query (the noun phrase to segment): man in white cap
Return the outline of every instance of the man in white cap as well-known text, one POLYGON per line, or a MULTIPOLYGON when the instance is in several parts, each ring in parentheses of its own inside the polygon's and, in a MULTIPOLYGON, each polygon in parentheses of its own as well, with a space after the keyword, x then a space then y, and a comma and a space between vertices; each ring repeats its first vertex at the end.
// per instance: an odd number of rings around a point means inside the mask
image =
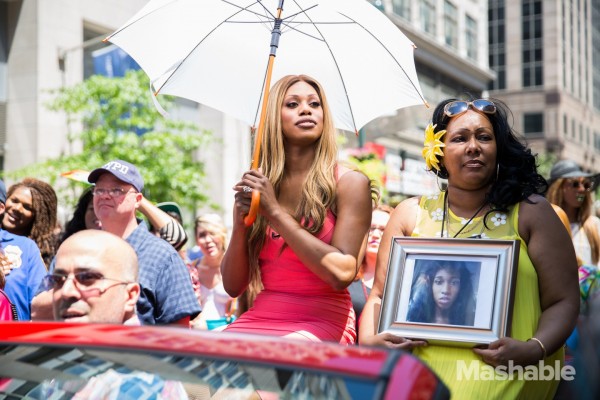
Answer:
POLYGON ((102 229, 125 239, 134 249, 138 257, 139 265, 139 282, 142 290, 137 305, 137 314, 142 324, 178 324, 189 327, 189 321, 198 315, 201 311, 193 291, 191 280, 187 268, 174 248, 165 241, 151 234, 143 221, 138 224, 136 213, 142 199, 143 179, 135 166, 123 160, 114 160, 92 171, 89 176, 88 181, 95 184, 93 191, 93 201, 95 214, 101 221, 102 229))

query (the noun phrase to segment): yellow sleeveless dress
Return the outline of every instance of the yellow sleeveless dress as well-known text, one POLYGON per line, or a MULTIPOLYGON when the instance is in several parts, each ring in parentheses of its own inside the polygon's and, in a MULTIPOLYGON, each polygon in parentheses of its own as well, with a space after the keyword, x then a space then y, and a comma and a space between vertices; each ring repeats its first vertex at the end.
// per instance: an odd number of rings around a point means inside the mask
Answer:
MULTIPOLYGON (((453 399, 552 399, 558 386, 559 380, 519 380, 517 376, 503 380, 481 380, 469 379, 465 374, 459 375, 463 366, 480 368, 486 366, 479 376, 489 376, 489 368, 471 349, 436 345, 430 345, 426 347, 414 349, 413 354, 426 362, 440 377, 449 388, 453 399), (459 366, 459 359, 466 363, 459 366)), ((527 246, 518 234, 518 220, 519 204, 510 209, 508 213, 497 212, 488 217, 487 222, 488 229, 483 228, 483 217, 474 218, 472 222, 464 228, 458 237, 463 238, 478 235, 485 239, 521 240, 513 313, 511 337, 524 341, 534 336, 541 313, 537 273, 528 255, 527 246)), ((440 193, 432 196, 423 196, 420 201, 415 228, 412 237, 440 237, 444 206, 444 195, 440 193)), ((458 217, 449 210, 444 230, 444 237, 453 237, 469 220, 458 217)), ((559 360, 561 368, 564 361, 564 352, 562 348, 544 360, 546 365, 556 366, 555 361, 559 360)))

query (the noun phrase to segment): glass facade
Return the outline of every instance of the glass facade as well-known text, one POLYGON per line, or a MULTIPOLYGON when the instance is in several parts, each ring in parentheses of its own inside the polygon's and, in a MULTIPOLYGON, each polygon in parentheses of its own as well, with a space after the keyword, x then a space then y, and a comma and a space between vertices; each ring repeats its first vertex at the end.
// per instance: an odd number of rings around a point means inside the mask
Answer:
POLYGON ((436 11, 435 2, 432 0, 422 0, 420 8, 420 13, 421 29, 425 32, 434 36, 435 36, 435 27, 436 11))
POLYGON ((536 137, 543 136, 544 132, 543 113, 525 113, 523 117, 523 130, 525 137, 536 137))
POLYGON ((392 9, 393 13, 403 18, 403 19, 410 20, 411 10, 411 1, 409 0, 392 0, 392 9))
POLYGON ((522 0, 522 83, 523 87, 538 87, 543 85, 543 45, 542 14, 542 0, 522 0))
POLYGON ((450 1, 446 0, 444 4, 444 34, 445 40, 445 44, 456 49, 458 48, 458 16, 457 7, 453 4, 450 1))
POLYGON ((477 62, 478 55, 478 51, 477 38, 478 38, 477 31, 477 21, 466 14, 465 22, 466 26, 465 32, 466 38, 466 45, 467 57, 477 62))
POLYGON ((591 94, 593 106, 596 111, 600 111, 600 24, 596 21, 600 21, 600 0, 593 0, 591 3, 591 20, 596 22, 591 25, 592 34, 591 32, 592 62, 592 92, 591 94))
POLYGON ((488 85, 488 90, 501 90, 506 89, 506 63, 505 6, 504 0, 488 0, 488 31, 489 53, 489 67, 496 72, 497 76, 495 80, 491 81, 488 85))

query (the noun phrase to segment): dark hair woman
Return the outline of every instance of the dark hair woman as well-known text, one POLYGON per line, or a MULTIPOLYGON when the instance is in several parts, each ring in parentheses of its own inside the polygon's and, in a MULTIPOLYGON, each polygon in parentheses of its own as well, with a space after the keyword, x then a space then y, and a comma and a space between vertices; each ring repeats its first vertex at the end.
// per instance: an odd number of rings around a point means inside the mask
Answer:
POLYGON ((421 271, 412 287, 411 296, 407 317, 407 321, 429 323, 472 326, 474 322, 474 291, 470 272, 463 262, 435 260, 429 262, 421 271))
POLYGON ((28 237, 36 243, 40 250, 44 262, 47 269, 57 249, 57 197, 53 188, 47 183, 34 178, 26 178, 20 182, 13 184, 9 189, 7 193, 6 209, 2 221, 3 229, 14 234, 28 237))

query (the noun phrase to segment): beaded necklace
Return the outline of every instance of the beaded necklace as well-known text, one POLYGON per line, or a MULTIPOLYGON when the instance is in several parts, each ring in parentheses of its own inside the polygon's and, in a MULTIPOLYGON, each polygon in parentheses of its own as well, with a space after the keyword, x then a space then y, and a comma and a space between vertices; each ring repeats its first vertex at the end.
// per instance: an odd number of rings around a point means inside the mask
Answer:
MULTIPOLYGON (((450 218, 448 209, 449 207, 448 193, 447 190, 444 194, 444 205, 442 221, 441 232, 441 237, 444 238, 444 226, 446 225, 448 229, 448 238, 451 235, 450 230, 450 218)), ((463 231, 484 208, 488 203, 486 200, 481 206, 470 218, 452 238, 457 238, 459 234, 463 231)), ((470 238, 481 238, 481 234, 485 228, 485 224, 483 224, 482 229, 479 235, 475 235, 470 238)), ((464 232, 466 233, 470 232, 470 230, 464 232)))

